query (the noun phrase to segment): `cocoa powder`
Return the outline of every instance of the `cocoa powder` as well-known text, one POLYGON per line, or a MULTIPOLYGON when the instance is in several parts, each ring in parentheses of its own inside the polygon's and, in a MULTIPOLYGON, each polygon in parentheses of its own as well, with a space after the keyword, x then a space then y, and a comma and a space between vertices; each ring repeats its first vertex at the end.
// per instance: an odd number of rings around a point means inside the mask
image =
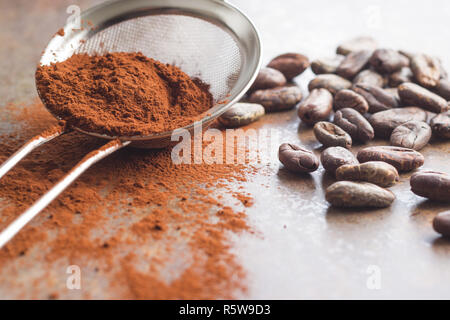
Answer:
MULTIPOLYGON (((10 288, 3 296, 26 298, 105 298, 146 299, 201 299, 232 298, 246 292, 245 272, 230 249, 229 232, 236 233, 249 230, 244 209, 252 204, 252 197, 239 188, 256 169, 248 165, 227 164, 219 165, 195 164, 173 165, 169 150, 139 150, 127 147, 94 165, 53 202, 0 251, 0 276, 3 288, 10 288), (67 290, 65 268, 73 264, 81 266, 83 278, 83 290, 67 290), (227 194, 233 196, 237 203, 232 209, 222 197, 227 194), (32 286, 23 283, 32 280, 32 286)), ((57 138, 33 152, 0 180, 0 228, 2 229, 35 201, 70 170, 87 153, 106 143, 102 140, 73 132, 57 138)), ((9 125, 0 128, 0 162, 4 160, 29 138, 56 124, 56 120, 47 112, 40 102, 23 107, 9 104, 1 115, 1 122, 9 125)))
POLYGON ((188 125, 202 118, 202 114, 213 106, 213 98, 209 91, 209 86, 198 79, 192 79, 179 68, 148 58, 141 53, 121 53, 91 56, 84 54, 75 54, 63 62, 53 63, 49 66, 41 65, 36 70, 36 84, 42 100, 53 114, 66 121, 68 125, 77 127, 86 131, 113 136, 126 136, 147 135, 169 131, 188 125))

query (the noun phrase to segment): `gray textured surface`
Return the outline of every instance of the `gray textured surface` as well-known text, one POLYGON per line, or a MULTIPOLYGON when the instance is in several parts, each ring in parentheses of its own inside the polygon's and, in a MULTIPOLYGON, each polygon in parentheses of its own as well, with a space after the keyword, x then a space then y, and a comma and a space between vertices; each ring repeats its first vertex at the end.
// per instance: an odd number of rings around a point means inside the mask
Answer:
MULTIPOLYGON (((271 188, 262 188, 255 183, 254 190, 258 194, 255 207, 250 210, 251 221, 263 235, 263 240, 250 237, 239 241, 239 251, 251 282, 251 297, 256 298, 450 298, 450 242, 440 238, 431 228, 431 221, 436 213, 448 209, 448 205, 433 204, 409 192, 409 174, 402 175, 400 183, 392 189, 398 197, 391 208, 361 213, 330 209, 324 200, 324 188, 334 181, 320 170, 307 178, 289 175, 273 158, 272 176, 258 178, 271 188), (369 290, 366 284, 370 275, 367 270, 373 265, 379 267, 381 278, 381 290, 369 290)), ((382 46, 411 51, 422 51, 441 57, 446 67, 450 66, 450 43, 444 40, 449 25, 450 3, 446 1, 427 3, 420 1, 332 1, 320 0, 312 2, 296 1, 268 1, 245 0, 233 2, 253 19, 262 36, 265 64, 276 54, 288 51, 298 51, 306 54, 311 58, 333 55, 337 43, 361 34, 374 36, 382 46)), ((262 127, 278 127, 283 142, 299 143, 318 150, 321 146, 315 140, 311 130, 300 125, 295 112, 267 116, 262 127)), ((450 143, 435 143, 422 151, 426 158, 425 169, 433 169, 450 173, 449 157, 450 143)), ((296 80, 304 86, 312 73, 308 71, 296 80)))
MULTIPOLYGON (((450 298, 450 242, 440 238, 431 228, 431 220, 436 213, 449 208, 445 205, 433 204, 409 192, 409 175, 402 175, 400 183, 392 188, 398 198, 390 209, 365 212, 348 212, 330 209, 324 199, 324 188, 334 181, 321 169, 310 176, 294 176, 283 170, 273 154, 264 173, 248 185, 255 197, 255 205, 248 211, 250 221, 257 234, 234 239, 236 252, 248 273, 249 295, 244 298, 287 299, 310 298, 450 298), (368 268, 374 265, 381 271, 381 290, 367 289, 368 268)), ((449 1, 371 1, 367 4, 361 1, 286 1, 237 0, 232 1, 252 18, 260 31, 264 47, 264 62, 268 62, 273 56, 286 51, 299 51, 313 58, 333 54, 336 46, 340 41, 362 34, 374 35, 383 46, 413 51, 424 51, 441 57, 446 67, 450 67, 450 44, 445 37, 449 26, 450 6, 449 1)), ((66 20, 66 5, 75 3, 86 9, 93 1, 20 1, 0 1, 0 94, 3 104, 9 101, 24 102, 36 97, 34 85, 34 69, 41 51, 51 36, 66 20)), ((320 151, 320 144, 316 142, 310 129, 300 125, 294 110, 284 113, 267 115, 255 128, 275 128, 284 141, 302 144, 320 151)), ((448 159, 450 148, 449 143, 436 143, 423 149, 426 160, 425 168, 450 173, 448 159)), ((107 296, 99 285, 92 295, 98 297, 107 296)), ((304 86, 311 74, 308 70, 298 81, 304 86)), ((33 269, 33 274, 39 278, 39 271, 33 269)))

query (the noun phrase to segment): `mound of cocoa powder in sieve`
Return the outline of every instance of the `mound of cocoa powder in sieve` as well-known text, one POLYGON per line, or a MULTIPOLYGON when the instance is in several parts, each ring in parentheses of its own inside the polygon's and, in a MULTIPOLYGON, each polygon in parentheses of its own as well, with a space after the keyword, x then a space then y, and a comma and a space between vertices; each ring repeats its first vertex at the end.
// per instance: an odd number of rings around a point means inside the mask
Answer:
POLYGON ((45 66, 39 66, 36 72, 36 84, 41 97, 51 112, 71 125, 87 131, 114 136, 125 136, 146 135, 168 131, 188 125, 202 118, 201 114, 213 106, 213 98, 209 91, 209 86, 196 78, 191 78, 177 67, 148 58, 141 53, 127 53, 121 52, 102 55, 76 54, 64 61, 45 66))

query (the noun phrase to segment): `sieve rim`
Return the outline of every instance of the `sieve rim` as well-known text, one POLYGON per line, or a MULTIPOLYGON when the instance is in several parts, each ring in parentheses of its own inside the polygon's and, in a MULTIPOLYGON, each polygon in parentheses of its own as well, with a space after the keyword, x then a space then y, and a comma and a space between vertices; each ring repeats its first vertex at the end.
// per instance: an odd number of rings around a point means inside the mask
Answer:
MULTIPOLYGON (((143 14, 143 11, 136 12, 142 16, 165 14, 183 15, 198 18, 219 26, 224 31, 230 34, 235 40, 237 44, 242 45, 243 43, 233 29, 222 20, 209 18, 203 14, 199 13, 194 10, 186 10, 178 4, 182 3, 187 5, 195 3, 222 7, 236 15, 246 24, 246 29, 252 38, 252 49, 253 61, 241 61, 242 65, 246 63, 252 63, 252 67, 245 80, 245 84, 238 93, 230 96, 228 100, 216 102, 210 109, 199 115, 207 114, 200 120, 191 124, 168 131, 146 135, 122 136, 112 136, 95 132, 91 132, 77 127, 73 127, 75 130, 88 135, 108 140, 119 139, 125 141, 146 141, 170 138, 175 131, 183 130, 192 131, 196 125, 200 123, 202 127, 206 127, 226 111, 234 104, 239 101, 248 90, 256 78, 262 63, 262 46, 258 31, 251 19, 236 7, 225 1, 221 0, 181 0, 182 2, 175 0, 166 1, 163 8, 152 8, 154 14, 143 14)), ((88 38, 94 34, 103 30, 114 24, 109 21, 105 24, 101 24, 101 28, 94 30, 85 30, 76 34, 73 28, 73 23, 68 22, 63 29, 69 31, 62 37, 54 37, 52 38, 41 56, 40 65, 48 64, 50 53, 53 49, 63 45, 64 41, 71 37, 78 42, 88 38)), ((156 0, 110 0, 88 9, 81 13, 81 19, 89 21, 91 15, 111 6, 133 3, 137 3, 154 4, 162 1, 156 0)), ((40 98, 47 110, 57 119, 63 120, 49 109, 39 90, 37 90, 40 98)), ((136 18, 136 16, 122 16, 120 21, 115 22, 118 23, 131 19, 136 18)))

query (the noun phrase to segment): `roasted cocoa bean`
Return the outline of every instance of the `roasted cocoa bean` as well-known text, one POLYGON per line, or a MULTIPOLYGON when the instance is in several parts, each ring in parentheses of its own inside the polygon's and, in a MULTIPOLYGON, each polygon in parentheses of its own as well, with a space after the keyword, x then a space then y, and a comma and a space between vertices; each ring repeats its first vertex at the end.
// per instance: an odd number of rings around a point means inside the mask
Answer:
POLYGON ((403 67, 407 67, 409 64, 409 59, 405 56, 401 54, 397 51, 390 49, 376 49, 373 53, 370 59, 370 63, 373 68, 379 72, 383 74, 389 74, 395 72, 399 70, 403 67))
POLYGON ((404 108, 396 108, 380 112, 374 114, 369 117, 369 121, 373 128, 377 137, 384 138, 389 138, 393 130, 398 126, 410 121, 426 121, 427 117, 427 113, 423 110, 419 108, 415 107, 406 107, 404 108))
POLYGON ((437 114, 433 112, 429 111, 426 111, 427 115, 427 118, 425 122, 430 125, 432 119, 437 116, 437 114))
POLYGON ((231 128, 243 126, 249 124, 258 120, 265 114, 265 110, 263 106, 259 104, 245 103, 236 103, 224 113, 219 117, 219 121, 226 127, 231 128))
POLYGON ((413 174, 410 180, 411 190, 417 195, 433 200, 439 201, 450 202, 450 175, 444 173, 428 171, 413 174))
POLYGON ((368 70, 364 70, 357 74, 353 80, 353 84, 363 84, 381 87, 384 87, 387 81, 384 77, 375 71, 370 69, 366 69, 368 70))
POLYGON ((382 187, 389 187, 393 185, 399 181, 399 175, 397 169, 393 166, 385 162, 379 161, 370 161, 365 163, 353 165, 344 165, 340 167, 336 170, 336 177, 338 180, 363 181, 369 182, 378 185, 382 187))
POLYGON ((359 151, 357 155, 357 159, 362 163, 372 161, 383 161, 388 163, 392 165, 400 172, 405 172, 413 170, 423 165, 424 161, 423 155, 416 151, 411 149, 399 147, 389 146, 374 146, 365 148, 359 151))
POLYGON ((433 220, 433 227, 435 231, 439 233, 443 236, 446 237, 450 237, 450 211, 444 211, 435 216, 433 220))
POLYGON ((362 84, 358 84, 354 86, 353 90, 364 97, 367 101, 369 105, 369 113, 375 113, 398 107, 398 102, 393 95, 381 88, 376 86, 362 84))
POLYGON ((430 127, 426 122, 420 121, 409 121, 399 126, 394 129, 391 135, 390 140, 391 145, 396 146, 408 148, 416 150, 420 150, 427 145, 432 135, 432 131, 430 127))
POLYGON ((429 56, 424 54, 419 54, 413 56, 410 63, 411 65, 411 69, 417 82, 421 85, 425 87, 434 87, 438 84, 441 74, 441 65, 438 59, 429 56))
POLYGON ((357 93, 351 90, 345 89, 340 91, 335 95, 334 102, 334 110, 339 110, 345 108, 349 108, 354 109, 360 113, 364 114, 368 112, 369 106, 367 102, 364 97, 357 93))
POLYGON ((445 79, 441 79, 435 89, 436 93, 443 98, 447 100, 450 100, 450 81, 449 81, 445 79))
POLYGON ((408 51, 403 50, 399 50, 398 52, 406 57, 410 60, 416 55, 415 53, 408 51))
POLYGON ((352 145, 352 140, 349 134, 334 124, 329 122, 322 121, 315 124, 313 129, 316 139, 320 142, 326 147, 336 146, 340 146, 349 149, 352 145))
POLYGON ((341 55, 336 55, 335 57, 331 58, 323 58, 317 59, 311 62, 311 67, 312 71, 316 74, 328 74, 335 73, 337 69, 343 60, 344 60, 345 56, 341 55))
POLYGON ((353 139, 358 141, 365 142, 370 140, 374 138, 374 130, 370 124, 360 113, 353 109, 349 108, 344 108, 336 112, 334 118, 334 123, 348 133, 353 139))
POLYGON ((385 88, 384 91, 392 95, 395 100, 397 101, 397 105, 401 106, 400 97, 398 93, 398 89, 396 88, 385 88))
POLYGON ((262 89, 268 89, 283 86, 285 85, 287 81, 284 75, 279 71, 272 68, 266 67, 260 69, 259 73, 249 91, 261 90, 262 89))
POLYGON ((395 195, 390 191, 371 183, 363 182, 340 181, 333 184, 326 189, 325 199, 333 206, 338 207, 350 208, 357 207, 357 208, 364 207, 384 208, 390 206, 395 199, 395 195))
POLYGON ((308 124, 313 124, 319 121, 326 120, 328 119, 330 115, 332 110, 333 98, 332 94, 326 89, 321 88, 312 90, 309 95, 299 106, 298 111, 298 115, 302 121, 308 124))
POLYGON ((329 147, 322 152, 320 158, 322 165, 327 172, 334 176, 336 171, 340 166, 348 164, 357 164, 359 163, 355 156, 347 149, 342 147, 329 147))
POLYGON ((430 122, 430 125, 434 134, 439 137, 447 139, 450 139, 450 110, 443 113, 441 113, 432 118, 430 122))
POLYGON ((372 51, 368 50, 364 50, 360 51, 353 52, 348 54, 339 66, 336 71, 337 74, 347 79, 352 79, 367 65, 372 54, 372 51))
POLYGON ((443 66, 442 61, 438 58, 437 58, 439 63, 440 69, 440 79, 443 80, 441 79, 447 80, 448 78, 448 72, 446 70, 443 66))
POLYGON ((346 79, 334 74, 322 74, 319 75, 309 82, 308 88, 310 92, 315 89, 322 88, 326 89, 332 93, 334 96, 338 91, 351 88, 352 83, 346 79))
POLYGON ((267 66, 271 68, 275 69, 281 72, 285 77, 289 81, 304 72, 310 65, 308 57, 304 55, 297 53, 287 53, 278 56, 271 61, 267 66))
POLYGON ((402 105, 411 105, 423 108, 436 113, 445 112, 448 108, 448 104, 446 100, 438 95, 416 84, 412 83, 402 83, 398 88, 399 95, 401 99, 402 105))
POLYGON ((293 108, 302 98, 302 93, 300 88, 296 86, 286 86, 270 89, 262 90, 258 90, 252 93, 249 98, 249 102, 254 103, 261 104, 265 108, 266 112, 270 112, 287 110, 293 108))
POLYGON ((399 70, 393 73, 389 76, 389 85, 392 87, 396 87, 403 83, 407 82, 411 82, 414 80, 414 76, 410 68, 408 67, 404 67, 399 70))
POLYGON ((363 50, 367 50, 374 51, 377 47, 377 42, 371 37, 364 36, 360 36, 349 40, 343 43, 338 46, 337 51, 338 54, 347 55, 352 52, 360 51, 363 50))
POLYGON ((316 171, 319 165, 319 161, 312 151, 306 149, 293 144, 287 143, 283 143, 279 148, 278 156, 280 161, 284 166, 287 169, 293 172, 302 173, 311 172, 316 171))

